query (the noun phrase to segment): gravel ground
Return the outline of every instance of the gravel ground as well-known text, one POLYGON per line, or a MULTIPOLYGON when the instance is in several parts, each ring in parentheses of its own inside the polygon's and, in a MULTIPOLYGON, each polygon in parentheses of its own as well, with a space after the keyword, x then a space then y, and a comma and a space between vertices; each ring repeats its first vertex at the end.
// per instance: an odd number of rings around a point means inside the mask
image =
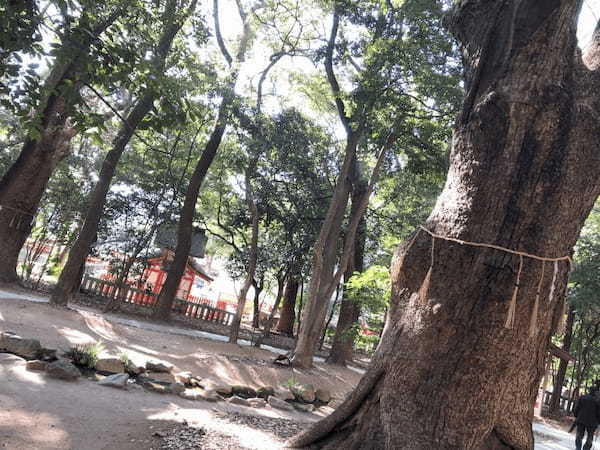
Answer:
POLYGON ((237 425, 260 431, 272 438, 269 447, 271 448, 278 443, 282 446, 284 441, 305 428, 307 424, 298 423, 290 420, 265 417, 252 416, 233 412, 220 412, 215 414, 215 419, 210 426, 201 428, 187 425, 179 425, 154 433, 154 437, 159 441, 157 445, 160 450, 192 450, 196 449, 209 450, 247 450, 262 449, 265 442, 249 438, 249 442, 240 442, 240 437, 220 431, 232 425, 237 425))

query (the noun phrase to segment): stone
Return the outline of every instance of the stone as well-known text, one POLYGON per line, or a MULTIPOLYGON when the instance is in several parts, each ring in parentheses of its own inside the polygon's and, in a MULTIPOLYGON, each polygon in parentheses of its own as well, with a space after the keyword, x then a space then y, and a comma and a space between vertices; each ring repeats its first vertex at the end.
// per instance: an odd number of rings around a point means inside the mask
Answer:
POLYGON ((169 387, 172 393, 178 394, 186 390, 185 386, 183 383, 177 382, 173 382, 175 383, 171 383, 169 387))
POLYGON ((324 403, 328 403, 331 399, 331 392, 325 389, 317 389, 315 393, 316 399, 320 402, 324 403))
POLYGON ((281 400, 285 401, 288 400, 294 400, 295 398, 294 394, 288 389, 282 387, 275 390, 274 396, 281 400))
POLYGON ((171 364, 165 361, 153 360, 148 360, 146 363, 146 370, 150 372, 161 372, 166 373, 171 372, 174 366, 171 364))
POLYGON ((58 359, 56 355, 58 349, 42 348, 39 353, 38 357, 40 360, 52 362, 58 359))
POLYGON ((276 397, 277 396, 269 396, 268 401, 269 405, 274 408, 284 410, 293 410, 293 406, 289 403, 276 397))
POLYGON ((0 353, 0 364, 13 364, 24 365, 28 362, 25 359, 19 356, 15 355, 11 353, 0 353))
POLYGON ((250 405, 249 401, 247 399, 234 395, 227 400, 228 403, 233 404, 245 406, 249 407, 250 405))
POLYGON ((232 386, 231 387, 231 393, 235 396, 237 396, 246 399, 252 398, 256 398, 257 396, 257 392, 252 388, 248 386, 240 385, 234 385, 232 386))
POLYGON ((297 403, 293 406, 298 410, 299 410, 303 412, 314 412, 315 409, 314 405, 310 404, 305 404, 297 403))
POLYGON ((118 388, 126 389, 128 382, 129 378, 129 374, 125 373, 117 373, 119 374, 114 374, 106 377, 98 382, 99 386, 100 385, 118 388))
POLYGON ((145 372, 146 368, 143 366, 135 363, 130 360, 129 360, 125 366, 125 371, 130 374, 133 375, 139 375, 145 372))
POLYGON ((26 366, 28 370, 37 371, 45 371, 48 364, 46 361, 36 360, 29 360, 31 361, 27 361, 26 366))
POLYGON ((267 402, 264 398, 253 398, 248 400, 249 405, 254 408, 263 408, 266 406, 267 402))
POLYGON ((199 396, 199 392, 195 389, 185 389, 185 390, 181 392, 180 391, 178 395, 183 398, 189 400, 198 400, 199 396))
POLYGON ((171 392, 169 386, 151 381, 149 380, 145 380, 142 382, 142 386, 146 389, 150 391, 162 394, 166 394, 171 392))
POLYGON ((211 390, 223 395, 232 395, 232 386, 226 383, 211 379, 206 379, 202 381, 202 387, 206 390, 211 390))
POLYGON ((193 387, 202 387, 202 380, 198 378, 194 377, 191 377, 190 380, 189 384, 193 387))
POLYGON ((98 359, 95 365, 95 369, 100 372, 119 373, 123 373, 125 370, 125 366, 123 362, 119 358, 111 357, 105 357, 98 359))
POLYGON ((218 401, 222 399, 215 390, 198 390, 198 397, 196 398, 210 402, 214 402, 218 401))
POLYGON ((191 385, 192 373, 188 371, 184 372, 179 372, 174 374, 174 377, 176 381, 185 385, 191 385))
POLYGON ((139 376, 143 379, 147 380, 170 384, 177 382, 177 381, 174 375, 170 373, 160 372, 145 372, 144 374, 139 376))
POLYGON ((291 390, 295 397, 296 398, 306 403, 313 403, 316 398, 316 394, 314 386, 310 384, 306 384, 308 385, 304 385, 294 386, 291 390))
POLYGON ((12 353, 25 358, 37 358, 43 348, 38 340, 34 339, 25 339, 11 332, 2 332, 0 335, 0 352, 5 352, 12 353))
POLYGON ((80 377, 81 373, 78 368, 68 361, 64 360, 57 360, 47 365, 46 369, 46 373, 51 377, 66 380, 74 380, 80 377))
POLYGON ((256 396, 265 400, 270 396, 275 394, 275 390, 273 387, 269 386, 264 386, 266 387, 261 387, 256 390, 256 396))

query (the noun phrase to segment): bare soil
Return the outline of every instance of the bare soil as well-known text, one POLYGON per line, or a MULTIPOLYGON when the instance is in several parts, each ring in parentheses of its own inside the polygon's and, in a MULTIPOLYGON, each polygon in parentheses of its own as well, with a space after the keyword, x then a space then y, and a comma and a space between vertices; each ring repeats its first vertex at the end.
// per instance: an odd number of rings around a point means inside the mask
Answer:
MULTIPOLYGON (((163 395, 136 389, 123 391, 98 385, 95 381, 85 378, 72 382, 50 379, 42 373, 27 371, 22 364, 0 364, 0 448, 17 449, 135 449, 186 448, 169 446, 181 424, 204 429, 202 448, 281 448, 282 440, 294 431, 294 424, 302 426, 330 412, 331 408, 324 408, 316 414, 285 412, 269 408, 257 410, 220 402, 189 401, 173 395, 163 395), (211 444, 211 435, 223 441, 211 444)), ((86 307, 73 310, 55 309, 44 303, 35 303, 0 293, 0 330, 14 332, 24 337, 40 339, 42 346, 59 349, 59 353, 74 345, 101 341, 112 355, 124 352, 135 361, 141 363, 148 359, 160 359, 174 364, 177 370, 188 371, 199 377, 215 377, 232 384, 243 384, 255 387, 284 385, 290 379, 328 389, 332 392, 335 406, 355 387, 361 375, 353 370, 317 363, 313 369, 302 371, 271 364, 277 354, 264 350, 180 334, 182 329, 168 325, 148 324, 149 330, 141 320, 130 326, 128 319, 113 315, 104 316, 86 307)))

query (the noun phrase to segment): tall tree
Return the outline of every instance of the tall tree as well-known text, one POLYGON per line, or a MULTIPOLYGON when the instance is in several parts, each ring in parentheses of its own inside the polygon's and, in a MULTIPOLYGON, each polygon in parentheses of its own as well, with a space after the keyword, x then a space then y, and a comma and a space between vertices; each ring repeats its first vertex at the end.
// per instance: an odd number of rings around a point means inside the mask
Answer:
MULTIPOLYGON (((345 365, 347 361, 352 360, 353 343, 353 339, 350 331, 352 327, 358 320, 360 316, 360 304, 348 296, 344 288, 338 320, 331 350, 329 355, 327 361, 334 364, 345 365)), ((348 281, 356 272, 362 272, 364 268, 364 257, 366 238, 366 218, 363 216, 360 222, 356 237, 353 243, 352 254, 344 275, 344 282, 348 281)), ((366 193, 366 181, 361 178, 361 174, 357 163, 351 173, 351 177, 353 188, 351 199, 351 216, 356 215, 361 203, 365 201, 364 197, 366 193)))
MULTIPOLYGON (((88 209, 80 232, 69 253, 69 257, 51 297, 50 303, 54 305, 67 305, 73 293, 78 289, 79 275, 84 264, 96 235, 106 199, 111 183, 122 155, 126 148, 136 129, 153 107, 155 100, 160 96, 159 87, 150 84, 148 88, 140 94, 136 102, 122 124, 111 149, 106 155, 96 184, 88 201, 88 209)), ((164 76, 166 61, 176 35, 186 21, 194 12, 196 5, 196 0, 192 0, 186 5, 187 1, 169 0, 165 3, 162 19, 164 27, 148 69, 154 78, 160 78, 164 76)))
POLYGON ((97 56, 97 52, 92 51, 99 38, 124 11, 124 5, 110 2, 101 6, 85 4, 75 25, 69 25, 72 18, 65 12, 65 30, 61 35, 61 41, 56 52, 52 68, 39 93, 31 92, 31 101, 36 103, 33 118, 26 123, 28 133, 18 158, 0 180, 0 204, 2 208, 0 215, 0 256, 4 262, 0 269, 0 281, 13 282, 17 280, 16 267, 18 255, 31 230, 38 206, 46 188, 49 179, 60 160, 68 153, 71 139, 75 134, 74 121, 75 109, 80 101, 80 91, 85 81, 90 75, 93 57, 97 56))
POLYGON ((583 58, 577 46, 576 25, 582 2, 569 0, 551 2, 466 0, 459 3, 447 21, 463 48, 467 94, 456 124, 449 174, 443 192, 424 226, 441 238, 434 239, 423 229, 399 249, 392 268, 392 302, 383 337, 370 368, 357 387, 334 413, 291 441, 293 447, 313 445, 318 448, 495 449, 533 449, 532 409, 545 364, 547 345, 563 312, 563 297, 569 265, 563 259, 558 265, 552 299, 553 264, 529 256, 520 257, 509 251, 518 251, 539 257, 558 258, 570 255, 586 218, 600 192, 598 144, 600 101, 597 94, 600 77, 600 32, 583 58), (505 250, 457 243, 447 238, 499 246, 505 250), (509 306, 514 305, 514 324, 510 321, 509 306))
POLYGON ((169 318, 171 310, 179 284, 189 257, 197 199, 207 173, 216 155, 231 118, 231 109, 235 99, 234 90, 241 67, 246 58, 246 54, 251 44, 253 29, 251 23, 251 15, 254 11, 247 12, 240 0, 236 2, 243 29, 239 39, 237 51, 233 58, 228 50, 221 34, 219 12, 219 0, 213 0, 213 15, 215 30, 215 34, 219 48, 229 68, 229 73, 223 91, 214 126, 191 176, 186 192, 184 203, 181 209, 177 230, 177 243, 173 260, 170 265, 166 280, 159 295, 158 302, 153 315, 156 319, 165 320, 169 318))
POLYGON ((325 320, 327 304, 351 258, 354 236, 365 210, 386 153, 391 151, 407 118, 417 113, 422 106, 433 100, 441 105, 447 106, 450 89, 444 89, 444 95, 437 95, 438 85, 451 85, 456 82, 452 65, 447 63, 451 50, 433 19, 441 14, 441 5, 414 1, 400 3, 360 2, 338 0, 332 2, 333 10, 332 26, 324 53, 324 67, 338 115, 346 134, 344 157, 328 213, 314 248, 307 302, 303 310, 302 324, 292 360, 295 366, 310 367, 325 320), (352 189, 351 170, 359 156, 356 151, 363 146, 378 158, 359 207, 354 210, 344 237, 345 241, 337 270, 335 268, 339 244, 348 198, 352 189), (346 61, 346 70, 354 70, 356 74, 350 79, 354 90, 345 93, 338 78, 340 61, 346 61), (366 32, 355 42, 348 42, 343 31, 346 26, 359 27, 366 32), (428 45, 420 47, 425 29, 427 34, 428 45))

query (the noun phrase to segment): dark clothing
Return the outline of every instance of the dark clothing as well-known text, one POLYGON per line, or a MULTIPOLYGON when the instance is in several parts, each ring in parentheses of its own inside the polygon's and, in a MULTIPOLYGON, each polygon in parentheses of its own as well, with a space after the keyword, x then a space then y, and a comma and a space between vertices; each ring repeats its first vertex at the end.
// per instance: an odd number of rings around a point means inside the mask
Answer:
POLYGON ((574 414, 576 418, 576 423, 586 426, 586 427, 597 428, 600 422, 600 403, 596 401, 592 395, 587 394, 580 397, 578 400, 574 410, 574 414))
POLYGON ((591 450, 594 436, 595 428, 586 426, 581 424, 577 424, 576 445, 576 450, 582 450, 582 444, 583 438, 585 433, 587 433, 587 437, 584 447, 583 445, 583 450, 591 450))
POLYGON ((584 437, 587 433, 586 441, 583 447, 583 450, 591 450, 595 431, 600 421, 600 404, 591 394, 580 396, 575 407, 574 412, 576 418, 575 423, 577 427, 576 440, 576 450, 582 450, 582 442, 584 437))

